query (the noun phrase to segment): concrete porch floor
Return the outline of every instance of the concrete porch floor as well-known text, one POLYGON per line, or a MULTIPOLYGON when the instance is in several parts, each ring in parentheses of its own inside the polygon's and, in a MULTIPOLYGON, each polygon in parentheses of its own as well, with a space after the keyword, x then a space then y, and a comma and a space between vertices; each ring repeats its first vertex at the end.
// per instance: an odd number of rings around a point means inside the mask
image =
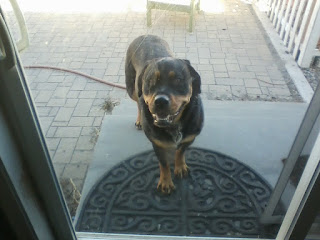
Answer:
MULTIPOLYGON (((287 157, 308 105, 304 103, 282 103, 260 102, 225 102, 204 100, 205 120, 204 128, 191 147, 205 149, 220 153, 235 159, 252 169, 259 175, 273 188, 277 181, 283 167, 283 159, 287 157)), ((115 108, 112 115, 106 116, 102 124, 100 136, 95 147, 93 160, 90 164, 83 188, 82 195, 75 219, 75 224, 84 223, 83 216, 84 212, 93 210, 85 208, 88 204, 88 199, 93 200, 92 192, 96 184, 106 182, 105 176, 111 169, 136 155, 152 150, 152 146, 142 131, 137 130, 134 125, 137 108, 135 103, 130 100, 123 100, 119 106, 115 108)), ((290 183, 282 197, 282 204, 287 207, 290 202, 295 188, 290 183)), ((312 145, 315 135, 308 140, 312 145)), ((151 188, 156 190, 156 181, 151 188)), ((191 175, 194 170, 193 165, 190 169, 191 175)), ((171 172, 174 166, 171 162, 171 172)), ((309 149, 303 149, 308 153, 309 149)))
MULTIPOLYGON (((279 103, 257 102, 232 102, 208 101, 204 101, 205 119, 204 127, 201 133, 196 139, 192 146, 211 150, 231 157, 236 159, 250 167, 263 178, 274 188, 283 166, 282 159, 287 157, 308 105, 304 103, 279 103)), ((136 117, 136 104, 132 101, 124 100, 118 108, 117 106, 112 115, 106 116, 103 122, 99 138, 95 148, 93 160, 90 165, 82 193, 82 197, 78 210, 79 212, 87 195, 92 188, 102 176, 116 165, 132 156, 152 149, 152 145, 145 136, 143 131, 136 130, 134 124, 136 117)))

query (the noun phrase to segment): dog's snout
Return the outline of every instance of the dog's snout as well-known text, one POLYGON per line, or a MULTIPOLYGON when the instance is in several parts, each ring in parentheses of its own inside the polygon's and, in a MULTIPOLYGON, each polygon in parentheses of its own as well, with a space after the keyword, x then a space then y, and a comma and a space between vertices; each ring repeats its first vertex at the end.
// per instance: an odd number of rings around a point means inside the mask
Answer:
POLYGON ((155 98, 154 102, 157 108, 158 107, 167 107, 169 105, 170 101, 169 97, 166 95, 157 95, 155 98))

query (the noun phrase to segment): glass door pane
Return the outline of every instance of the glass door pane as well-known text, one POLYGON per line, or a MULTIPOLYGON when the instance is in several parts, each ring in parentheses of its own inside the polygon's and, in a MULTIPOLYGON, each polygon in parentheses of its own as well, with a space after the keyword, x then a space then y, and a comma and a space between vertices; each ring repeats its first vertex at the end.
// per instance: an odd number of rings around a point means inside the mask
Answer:
MULTIPOLYGON (((241 1, 215 1, 214 8, 211 1, 202 1, 194 15, 192 33, 190 33, 190 14, 180 11, 183 7, 175 8, 171 5, 155 5, 166 9, 151 9, 151 26, 147 26, 146 2, 129 0, 103 4, 99 1, 85 3, 57 1, 43 4, 33 0, 27 0, 20 3, 27 25, 31 45, 20 54, 27 79, 54 167, 77 231, 112 233, 168 235, 177 236, 275 238, 281 222, 263 223, 260 218, 269 201, 309 104, 304 102, 286 68, 285 64, 277 54, 254 12, 252 5, 241 1), (196 72, 201 76, 201 94, 192 97, 202 99, 205 119, 203 129, 192 145, 186 151, 185 159, 190 171, 180 166, 183 158, 179 151, 171 157, 171 176, 176 189, 170 188, 171 194, 161 192, 163 181, 160 176, 159 162, 151 144, 143 132, 136 129, 137 105, 121 87, 125 87, 127 62, 126 55, 131 42, 138 37, 145 34, 156 35, 166 41, 175 58, 190 61, 182 61, 188 68, 189 74, 196 72)), ((274 212, 282 218, 286 212, 296 187, 294 183, 286 191, 274 212)), ((6 14, 14 36, 20 37, 15 16, 8 2, 3 0, 6 14)), ((170 134, 174 143, 193 140, 193 135, 185 137, 178 128, 170 134)), ((165 93, 170 99, 179 100, 184 93, 179 87, 165 93)), ((301 166, 305 162, 310 148, 306 148, 301 156, 301 166)), ((145 43, 147 37, 142 37, 143 48, 149 48, 145 43)), ((168 142, 156 143, 166 147, 168 142)), ((300 177, 294 173, 291 179, 300 177)), ((179 69, 170 76, 179 74, 179 69)), ((189 93, 197 91, 195 86, 189 93)), ((188 121, 179 124, 186 126, 188 121)))

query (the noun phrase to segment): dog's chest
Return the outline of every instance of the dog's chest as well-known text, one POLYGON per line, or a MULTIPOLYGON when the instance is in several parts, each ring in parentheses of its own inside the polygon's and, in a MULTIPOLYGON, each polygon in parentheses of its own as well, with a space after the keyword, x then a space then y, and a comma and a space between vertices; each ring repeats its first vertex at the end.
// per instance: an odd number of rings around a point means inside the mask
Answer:
POLYGON ((183 134, 181 130, 181 127, 176 127, 178 128, 170 129, 166 129, 165 131, 169 136, 172 139, 170 139, 174 144, 179 145, 181 142, 183 138, 183 134))

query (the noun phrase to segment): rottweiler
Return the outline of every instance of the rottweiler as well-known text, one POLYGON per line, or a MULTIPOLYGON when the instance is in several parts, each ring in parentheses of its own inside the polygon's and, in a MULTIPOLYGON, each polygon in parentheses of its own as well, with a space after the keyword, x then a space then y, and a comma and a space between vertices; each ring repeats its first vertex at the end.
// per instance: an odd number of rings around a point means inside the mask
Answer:
POLYGON ((204 118, 202 103, 200 96, 201 90, 201 79, 199 75, 191 65, 188 60, 179 59, 174 57, 167 42, 157 36, 151 35, 144 35, 137 38, 129 45, 126 56, 125 71, 126 88, 129 96, 138 103, 138 116, 135 124, 138 129, 143 129, 147 138, 151 141, 156 155, 159 161, 160 171, 160 179, 156 188, 168 195, 175 187, 172 181, 169 162, 174 159, 175 163, 174 175, 181 178, 188 175, 188 168, 186 164, 184 154, 187 147, 191 145, 195 138, 202 130, 204 118))

